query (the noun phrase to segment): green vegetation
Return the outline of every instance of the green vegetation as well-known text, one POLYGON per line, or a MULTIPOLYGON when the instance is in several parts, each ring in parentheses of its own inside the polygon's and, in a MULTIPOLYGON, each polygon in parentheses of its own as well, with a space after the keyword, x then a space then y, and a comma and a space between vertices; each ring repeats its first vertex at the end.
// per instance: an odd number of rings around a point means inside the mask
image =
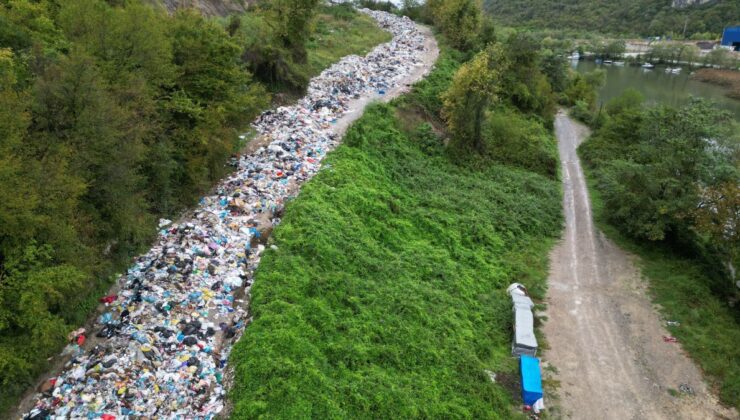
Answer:
POLYGON ((683 8, 673 8, 671 0, 630 0, 617 2, 608 0, 577 0, 566 2, 551 0, 485 0, 485 9, 497 22, 509 25, 538 28, 573 29, 623 35, 689 37, 695 34, 710 32, 712 38, 718 38, 725 26, 736 24, 740 21, 740 3, 732 0, 716 0, 703 5, 690 6, 683 8))
POLYGON ((547 128, 552 122, 552 109, 541 104, 540 91, 548 98, 556 97, 543 70, 548 67, 553 75, 564 74, 564 69, 552 69, 545 50, 517 51, 522 34, 514 34, 503 43, 490 45, 483 53, 463 52, 444 46, 436 68, 407 95, 388 105, 372 105, 348 132, 342 145, 325 159, 325 168, 302 188, 301 195, 286 206, 284 217, 270 239, 276 248, 267 250, 257 271, 250 302, 254 320, 235 347, 230 360, 237 373, 231 395, 234 417, 405 418, 517 418, 517 391, 509 379, 516 375, 516 362, 510 356, 511 306, 504 288, 513 281, 525 283, 536 298, 544 297, 548 250, 562 228, 560 185, 556 175, 555 138, 547 128), (468 109, 460 97, 475 89, 464 76, 472 73, 495 84, 516 86, 512 94, 502 90, 473 105, 480 108, 480 137, 474 144, 456 108, 468 109), (523 63, 517 75, 504 77, 491 69, 488 53, 496 55, 501 61, 523 63), (496 372, 500 382, 492 383, 485 370, 496 372), (525 159, 530 153, 538 159, 525 159))
POLYGON ((427 2, 427 8, 436 27, 440 29, 445 36, 450 42, 453 47, 463 50, 469 50, 475 48, 482 24, 482 17, 481 4, 480 0, 431 0, 427 2))
POLYGON ((349 36, 350 42, 298 41, 310 38, 314 2, 282 1, 225 22, 206 19, 188 10, 171 15, 137 2, 76 1, 70 2, 17 0, 0 2, 0 388, 0 413, 4 412, 46 367, 46 359, 61 349, 71 328, 81 324, 97 303, 97 298, 109 287, 111 276, 125 265, 128 258, 150 244, 159 217, 175 217, 230 169, 224 164, 239 147, 237 133, 271 102, 268 90, 303 87, 307 78, 340 54, 362 53, 388 35, 348 9, 320 8, 317 30, 349 36), (279 72, 278 60, 300 70, 300 77, 279 72), (260 50, 249 49, 248 37, 263 33, 260 50), (257 67, 263 65, 256 81, 248 70, 257 67), (295 26, 297 34, 285 32, 295 26))
POLYGON ((308 71, 311 76, 316 75, 333 63, 350 54, 365 55, 376 45, 389 41, 392 37, 389 33, 378 30, 377 23, 370 17, 360 13, 346 6, 323 7, 318 14, 315 24, 315 28, 306 46, 308 53, 308 71))
POLYGON ((502 59, 503 53, 500 46, 492 46, 477 54, 468 62, 464 64, 454 76, 450 87, 443 95, 443 107, 442 112, 457 148, 473 149, 478 153, 483 153, 485 149, 482 130, 485 114, 500 87, 501 71, 503 67, 502 59))
POLYGON ((623 247, 641 256, 643 273, 650 281, 650 289, 668 319, 680 321, 681 327, 671 327, 672 333, 681 340, 683 346, 698 362, 718 389, 723 403, 740 406, 740 351, 737 346, 740 336, 738 308, 730 305, 738 299, 738 293, 727 267, 727 262, 737 266, 740 237, 737 230, 740 203, 737 129, 728 115, 699 100, 681 109, 645 106, 638 92, 629 91, 607 105, 601 125, 579 150, 589 170, 596 218, 603 229, 623 247))
POLYGON ((375 106, 349 131, 344 144, 326 159, 327 168, 304 187, 300 196, 287 207, 285 217, 272 236, 279 249, 265 253, 251 294, 254 320, 230 357, 238 373, 233 392, 234 416, 288 418, 303 416, 329 418, 428 417, 514 418, 509 406, 515 402, 501 385, 491 383, 483 369, 513 375, 516 367, 510 353, 511 307, 504 288, 512 281, 522 281, 543 297, 547 249, 560 230, 560 194, 558 181, 509 167, 491 164, 485 171, 455 165, 443 154, 441 143, 422 125, 414 135, 402 132, 392 106, 375 106))
POLYGON ((565 63, 548 61, 544 58, 552 59, 531 36, 525 33, 514 32, 502 43, 491 44, 462 66, 453 78, 449 88, 442 96, 443 102, 442 114, 452 137, 452 144, 457 156, 468 162, 481 159, 484 166, 490 160, 513 164, 553 177, 557 172, 557 162, 556 151, 550 135, 544 130, 543 124, 550 125, 555 112, 556 95, 551 86, 549 75, 560 78, 560 71, 544 72, 555 67, 565 68, 565 63), (494 103, 500 106, 491 108, 494 103))

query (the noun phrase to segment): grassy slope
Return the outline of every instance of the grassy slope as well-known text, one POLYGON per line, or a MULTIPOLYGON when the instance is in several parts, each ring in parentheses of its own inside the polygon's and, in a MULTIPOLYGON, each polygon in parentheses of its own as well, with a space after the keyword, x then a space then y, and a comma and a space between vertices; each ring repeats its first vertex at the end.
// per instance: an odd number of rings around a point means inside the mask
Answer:
POLYGON ((394 105, 373 106, 349 131, 344 144, 327 157, 324 170, 304 186, 300 196, 287 206, 285 217, 272 235, 278 250, 266 251, 251 294, 254 320, 230 357, 237 375, 231 396, 235 418, 422 418, 514 418, 512 393, 499 383, 493 385, 483 370, 497 371, 500 383, 515 377, 515 360, 510 357, 511 308, 504 288, 513 281, 525 282, 540 297, 544 293, 548 250, 561 228, 561 195, 558 181, 510 167, 493 165, 479 172, 452 164, 442 152, 442 146, 408 133, 408 121, 400 121, 394 105))
POLYGON ((389 33, 381 30, 372 18, 364 14, 358 13, 351 14, 349 19, 343 19, 335 14, 333 15, 325 11, 317 16, 314 35, 307 42, 309 74, 313 76, 318 74, 333 63, 349 54, 364 55, 377 45, 388 41, 392 38, 389 33))
MULTIPOLYGON (((332 13, 330 8, 323 8, 317 17, 316 40, 309 41, 308 50, 312 76, 317 74, 347 54, 364 54, 377 45, 390 39, 391 35, 380 29, 370 17, 357 13, 342 17, 332 13), (346 42, 339 42, 342 38, 346 42)), ((98 298, 106 294, 116 277, 106 281, 100 282, 96 290, 89 294, 72 315, 76 320, 75 325, 82 325, 98 305, 98 298)), ((4 418, 3 414, 16 403, 19 393, 24 391, 27 383, 11 392, 0 392, 0 418, 4 418)), ((24 348, 32 345, 28 343, 16 343, 18 348, 24 348)), ((38 371, 43 372, 47 367, 39 366, 38 371)))
POLYGON ((643 274, 649 282, 649 288, 654 302, 658 303, 665 319, 678 321, 682 324, 678 327, 668 326, 670 333, 678 338, 682 346, 699 365, 707 375, 707 379, 719 394, 722 402, 740 408, 740 326, 731 309, 711 292, 706 285, 710 283, 703 271, 702 264, 695 260, 680 256, 666 247, 656 244, 647 244, 638 242, 622 234, 618 229, 607 222, 604 206, 594 182, 593 175, 587 168, 585 173, 589 179, 589 189, 596 223, 606 235, 624 249, 638 256, 639 266, 643 274))

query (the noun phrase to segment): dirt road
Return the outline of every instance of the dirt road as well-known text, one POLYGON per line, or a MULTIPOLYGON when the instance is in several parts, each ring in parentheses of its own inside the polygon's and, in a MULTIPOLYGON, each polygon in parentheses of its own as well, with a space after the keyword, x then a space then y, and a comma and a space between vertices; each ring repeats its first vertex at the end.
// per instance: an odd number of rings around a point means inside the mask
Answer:
POLYGON ((688 419, 739 418, 736 411, 722 407, 708 390, 697 367, 683 352, 679 343, 664 342, 663 336, 669 336, 654 305, 650 302, 645 285, 630 256, 613 244, 594 226, 585 178, 575 149, 588 134, 587 129, 561 112, 557 116, 555 125, 562 165, 566 227, 564 237, 551 254, 547 317, 544 330, 550 349, 546 351, 543 359, 558 370, 553 378, 560 381, 558 406, 563 417, 577 419, 688 419), (680 391, 682 383, 693 389, 693 394, 680 391))

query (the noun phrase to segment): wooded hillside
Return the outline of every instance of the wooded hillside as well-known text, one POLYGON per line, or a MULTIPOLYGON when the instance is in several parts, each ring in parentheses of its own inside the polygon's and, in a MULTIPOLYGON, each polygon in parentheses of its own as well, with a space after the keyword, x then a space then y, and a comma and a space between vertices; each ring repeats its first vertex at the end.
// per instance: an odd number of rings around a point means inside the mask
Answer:
POLYGON ((723 27, 740 23, 740 2, 729 0, 716 0, 706 4, 675 8, 670 0, 627 0, 623 1, 595 0, 484 0, 485 8, 498 22, 513 25, 526 25, 534 27, 563 28, 633 35, 652 36, 668 35, 679 36, 684 33, 688 37, 694 34, 709 32, 719 37, 723 27))

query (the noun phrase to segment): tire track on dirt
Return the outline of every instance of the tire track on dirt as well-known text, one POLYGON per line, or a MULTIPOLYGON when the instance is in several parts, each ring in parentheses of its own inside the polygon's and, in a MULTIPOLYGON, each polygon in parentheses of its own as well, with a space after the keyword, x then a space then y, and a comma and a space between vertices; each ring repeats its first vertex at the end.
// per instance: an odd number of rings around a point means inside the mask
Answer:
POLYGON ((588 130, 561 112, 556 117, 555 127, 563 173, 564 206, 566 222, 565 236, 551 253, 547 317, 544 329, 550 348, 542 357, 559 370, 555 376, 561 383, 558 393, 564 417, 578 419, 682 419, 739 418, 735 410, 722 407, 708 389, 699 370, 680 348, 680 344, 663 342, 662 335, 669 335, 649 298, 647 289, 631 257, 608 240, 594 227, 586 181, 576 152, 578 145, 588 136, 588 130), (693 395, 675 392, 681 384, 688 384, 694 391, 693 395))

